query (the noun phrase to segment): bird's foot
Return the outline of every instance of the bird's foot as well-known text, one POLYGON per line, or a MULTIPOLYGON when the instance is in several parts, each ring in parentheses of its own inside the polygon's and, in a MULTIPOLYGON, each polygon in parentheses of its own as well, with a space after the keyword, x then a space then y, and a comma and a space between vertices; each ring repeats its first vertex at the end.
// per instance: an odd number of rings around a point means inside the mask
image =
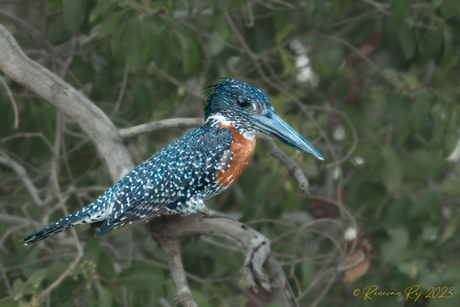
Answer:
POLYGON ((199 212, 203 214, 204 215, 201 215, 199 219, 200 221, 204 219, 205 218, 224 218, 229 219, 235 221, 233 218, 226 214, 205 207, 197 211, 199 212))

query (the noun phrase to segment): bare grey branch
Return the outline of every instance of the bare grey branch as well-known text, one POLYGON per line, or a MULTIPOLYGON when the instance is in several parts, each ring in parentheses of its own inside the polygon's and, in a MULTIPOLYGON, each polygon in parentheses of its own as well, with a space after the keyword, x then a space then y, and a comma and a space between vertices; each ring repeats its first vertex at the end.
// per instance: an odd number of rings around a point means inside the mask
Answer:
POLYGON ((172 119, 167 119, 145 124, 119 130, 120 135, 124 139, 130 138, 139 135, 146 134, 150 133, 154 131, 172 128, 194 128, 203 125, 204 121, 202 118, 176 118, 172 119))
POLYGON ((28 58, 22 51, 15 40, 5 27, 0 24, 0 68, 12 79, 33 91, 57 108, 64 114, 78 124, 83 131, 91 138, 104 162, 107 166, 113 180, 117 181, 125 174, 134 167, 133 163, 126 148, 122 143, 122 139, 117 129, 106 115, 95 105, 79 92, 67 83, 47 69, 28 58))
POLYGON ((291 159, 282 151, 275 145, 271 139, 265 136, 259 136, 259 137, 271 155, 281 161, 288 171, 292 177, 294 177, 298 182, 301 193, 306 197, 310 197, 309 190, 309 183, 302 170, 299 164, 291 159))
MULTIPOLYGON (((268 240, 262 235, 244 224, 227 219, 204 219, 200 220, 196 215, 184 216, 186 217, 171 216, 159 217, 147 224, 147 228, 154 239, 167 240, 174 242, 186 237, 211 236, 223 239, 233 243, 243 251, 247 257, 246 262, 251 263, 252 267, 250 271, 246 270, 244 274, 253 274, 258 271, 257 275, 252 275, 253 280, 261 283, 264 288, 268 289, 268 286, 280 298, 284 306, 299 306, 282 269, 269 247, 268 240), (268 274, 269 278, 268 282, 264 284, 263 277, 258 276, 261 266, 265 269, 268 274)), ((185 273, 177 270, 183 269, 182 265, 175 267, 175 271, 180 273, 181 278, 185 278, 185 273)), ((176 278, 173 272, 173 277, 177 283, 176 278)), ((183 281, 179 285, 184 286, 183 281)))

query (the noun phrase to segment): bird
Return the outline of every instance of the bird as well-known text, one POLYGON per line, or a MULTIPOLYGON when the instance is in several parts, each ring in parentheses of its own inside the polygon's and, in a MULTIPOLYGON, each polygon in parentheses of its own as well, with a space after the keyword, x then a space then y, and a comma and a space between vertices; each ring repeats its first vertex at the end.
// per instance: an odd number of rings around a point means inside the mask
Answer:
POLYGON ((246 83, 233 79, 224 79, 220 82, 206 87, 205 123, 159 151, 149 159, 136 167, 89 205, 76 213, 68 216, 24 238, 25 245, 31 244, 78 225, 90 224, 99 228, 95 237, 99 237, 110 231, 131 224, 150 220, 163 215, 180 215, 201 214, 201 218, 232 218, 225 214, 206 207, 204 201, 223 191, 236 182, 248 164, 254 152, 257 134, 268 135, 299 151, 312 155, 320 160, 324 160, 319 152, 276 115, 270 101, 262 91, 246 83))

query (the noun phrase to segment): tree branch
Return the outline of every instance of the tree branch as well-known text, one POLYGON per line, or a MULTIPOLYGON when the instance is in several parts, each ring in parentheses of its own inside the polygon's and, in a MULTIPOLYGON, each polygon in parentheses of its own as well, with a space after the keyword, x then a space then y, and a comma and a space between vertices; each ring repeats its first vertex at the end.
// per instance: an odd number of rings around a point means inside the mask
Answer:
MULTIPOLYGON (((0 24, 0 68, 12 79, 30 89, 49 102, 65 115, 77 123, 95 144, 99 153, 108 167, 113 180, 117 180, 134 167, 127 150, 123 144, 123 139, 157 130, 174 127, 197 127, 203 123, 203 119, 172 119, 126 129, 118 130, 104 113, 83 95, 50 71, 26 57, 9 32, 0 24)), ((148 224, 148 229, 153 238, 159 243, 166 255, 177 288, 176 305, 191 307, 197 306, 189 289, 180 254, 180 242, 181 238, 207 235, 224 239, 237 245, 246 255, 243 271, 243 275, 249 286, 256 292, 259 285, 268 291, 276 293, 285 306, 299 306, 282 269, 269 247, 269 240, 258 232, 238 222, 222 219, 205 219, 201 221, 196 216, 168 216, 157 218, 148 224), (269 278, 265 278, 262 268, 264 268, 269 278)), ((279 149, 271 142, 267 148, 272 155, 280 160, 286 165, 290 165, 289 171, 297 180, 302 179, 307 188, 309 182, 297 172, 301 169, 289 157, 281 155, 279 149)), ((40 295, 41 300, 54 289, 73 266, 77 264, 82 254, 81 248, 77 248, 78 254, 67 270, 40 295)), ((55 170, 53 176, 53 187, 62 206, 63 201, 55 170)), ((170 78, 171 82, 181 87, 185 86, 170 78)), ((169 78, 164 71, 157 70, 159 74, 169 78)), ((195 93, 194 97, 203 98, 201 94, 195 93)))
POLYGON ((169 268, 177 289, 177 294, 174 301, 179 307, 197 307, 197 305, 194 301, 190 290, 188 284, 182 262, 181 257, 180 251, 181 249, 180 238, 171 238, 166 236, 162 233, 150 232, 153 238, 160 246, 163 250, 166 256, 169 268))
MULTIPOLYGON (((173 273, 173 277, 179 290, 179 285, 184 286, 185 273, 180 261, 180 266, 173 262, 174 270, 170 262, 175 261, 170 259, 171 245, 178 244, 170 242, 177 242, 186 237, 196 237, 202 235, 211 236, 223 239, 233 243, 237 246, 245 253, 246 257, 245 263, 243 271, 243 275, 250 287, 257 291, 259 285, 274 292, 281 300, 284 306, 299 306, 282 269, 272 252, 270 251, 268 239, 256 231, 241 223, 225 219, 212 219, 206 218, 200 221, 196 214, 184 217, 172 216, 158 217, 147 224, 147 228, 152 236, 162 247, 168 257, 168 262, 173 273), (265 269, 269 277, 268 282, 265 278, 261 268, 265 269), (168 247, 164 248, 165 244, 160 242, 169 242, 168 247)), ((177 247, 173 252, 178 253, 177 247)), ((181 306, 194 306, 192 305, 178 305, 181 306)), ((176 304, 179 298, 176 297, 176 304)))
POLYGON ((114 182, 118 181, 119 179, 134 167, 133 163, 118 131, 108 117, 95 105, 79 92, 63 80, 47 69, 28 58, 22 51, 12 36, 4 26, 0 25, 0 68, 12 79, 28 88, 46 100, 79 125, 82 130, 90 137, 107 167, 114 182))
POLYGON ((167 119, 145 124, 119 130, 120 135, 124 139, 130 138, 139 135, 146 134, 150 133, 154 131, 167 129, 172 128, 195 128, 200 126, 204 124, 204 120, 201 118, 175 118, 171 119, 167 119))
POLYGON ((0 163, 11 168, 15 172, 16 172, 19 177, 22 181, 32 199, 37 206, 42 206, 43 202, 40 197, 37 189, 27 174, 23 166, 19 164, 9 157, 4 151, 0 150, 0 163))
POLYGON ((302 194, 306 197, 310 197, 309 188, 309 183, 302 170, 299 164, 291 159, 282 151, 277 147, 271 139, 265 136, 259 136, 259 137, 270 154, 281 162, 286 168, 291 176, 296 179, 299 185, 299 188, 302 194))
POLYGON ((5 81, 1 75, 0 78, 0 82, 4 87, 9 97, 12 104, 14 115, 14 129, 17 129, 19 124, 19 117, 18 108, 16 102, 12 93, 11 90, 8 85, 5 81))

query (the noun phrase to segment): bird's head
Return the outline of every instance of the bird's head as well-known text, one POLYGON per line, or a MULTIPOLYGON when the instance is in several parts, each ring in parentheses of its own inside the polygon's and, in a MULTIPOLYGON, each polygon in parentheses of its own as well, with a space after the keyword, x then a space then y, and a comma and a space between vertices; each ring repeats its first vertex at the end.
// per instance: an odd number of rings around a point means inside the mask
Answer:
POLYGON ((213 126, 229 125, 234 127, 238 132, 248 139, 253 139, 256 134, 263 134, 268 135, 286 144, 295 149, 312 155, 321 160, 324 160, 319 152, 283 121, 278 117, 274 111, 271 103, 262 91, 252 86, 237 80, 227 79, 219 84, 212 85, 207 88, 207 104, 205 108, 206 113, 205 118, 206 122, 213 126))

